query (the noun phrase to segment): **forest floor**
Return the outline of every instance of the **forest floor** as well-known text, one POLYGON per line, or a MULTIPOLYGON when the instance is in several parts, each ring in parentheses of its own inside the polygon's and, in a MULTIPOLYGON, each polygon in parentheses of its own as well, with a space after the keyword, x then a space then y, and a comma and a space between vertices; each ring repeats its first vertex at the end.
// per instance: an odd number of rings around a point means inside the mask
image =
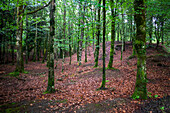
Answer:
MULTIPOLYGON (((96 89, 100 87, 102 80, 102 45, 100 49, 99 62, 99 67, 94 68, 94 62, 93 51, 92 47, 89 47, 88 56, 88 62, 84 62, 85 58, 85 54, 83 51, 82 58, 82 65, 78 66, 76 55, 75 53, 72 57, 72 63, 73 64, 69 65, 69 57, 65 58, 64 68, 64 72, 62 72, 62 59, 59 59, 59 62, 55 61, 55 66, 57 63, 57 67, 55 70, 55 86, 56 92, 51 94, 44 94, 47 87, 48 77, 48 69, 45 62, 45 65, 40 62, 30 62, 27 64, 25 64, 25 71, 30 72, 27 74, 23 73, 16 77, 8 76, 7 74, 15 70, 15 65, 7 64, 0 65, 0 112, 9 113, 15 113, 19 112, 23 113, 28 112, 26 113, 53 112, 72 112, 85 113, 83 112, 92 113, 104 112, 125 113, 156 113, 161 112, 165 113, 170 111, 170 55, 164 52, 162 46, 157 49, 151 47, 147 49, 147 75, 148 81, 147 85, 148 95, 148 100, 134 100, 130 97, 133 93, 135 85, 136 74, 137 68, 137 58, 127 59, 132 53, 132 48, 131 44, 126 44, 126 50, 123 54, 123 61, 120 60, 121 53, 118 49, 114 56, 113 67, 117 69, 106 69, 106 80, 107 78, 106 86, 107 90, 101 90, 97 91, 96 89)), ((106 42, 106 67, 109 61, 110 47, 110 42, 106 42)))

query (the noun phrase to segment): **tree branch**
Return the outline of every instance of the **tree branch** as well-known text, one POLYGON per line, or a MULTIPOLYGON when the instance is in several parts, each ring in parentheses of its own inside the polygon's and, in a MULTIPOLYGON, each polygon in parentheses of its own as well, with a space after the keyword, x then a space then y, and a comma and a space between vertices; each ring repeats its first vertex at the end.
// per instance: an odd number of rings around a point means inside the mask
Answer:
POLYGON ((50 5, 50 4, 52 0, 50 0, 50 2, 44 6, 41 7, 33 11, 31 11, 24 14, 27 15, 35 13, 41 10, 50 5))

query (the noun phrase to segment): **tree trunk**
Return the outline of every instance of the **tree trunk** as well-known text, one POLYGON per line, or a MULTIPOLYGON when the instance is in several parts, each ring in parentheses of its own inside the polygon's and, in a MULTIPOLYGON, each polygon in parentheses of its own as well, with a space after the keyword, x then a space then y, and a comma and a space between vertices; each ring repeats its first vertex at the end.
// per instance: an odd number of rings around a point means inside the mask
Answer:
POLYGON ((99 49, 99 45, 100 35, 100 8, 101 0, 99 0, 98 13, 98 17, 97 24, 98 22, 97 27, 97 39, 95 51, 95 66, 93 67, 97 67, 98 65, 99 49))
POLYGON ((153 17, 151 15, 149 22, 149 47, 152 43, 152 35, 153 23, 153 17))
POLYGON ((48 37, 48 33, 47 31, 47 36, 44 41, 43 54, 43 58, 42 63, 44 63, 46 58, 47 52, 47 45, 48 37))
POLYGON ((55 12, 55 0, 52 0, 50 7, 50 30, 49 45, 49 53, 48 51, 49 55, 49 62, 48 77, 48 83, 47 92, 50 93, 54 92, 55 91, 54 86, 54 46, 53 48, 54 42, 55 29, 54 25, 55 26, 54 14, 55 12))
POLYGON ((134 3, 134 7, 136 14, 135 12, 134 17, 136 25, 137 30, 136 35, 135 46, 137 54, 137 70, 136 81, 134 93, 133 92, 132 98, 136 99, 140 98, 141 99, 147 99, 147 91, 146 86, 147 82, 146 77, 146 30, 145 13, 145 5, 144 0, 135 0, 134 3))
POLYGON ((82 12, 82 8, 80 3, 80 7, 82 14, 81 15, 83 16, 81 22, 82 26, 81 27, 81 37, 79 49, 79 67, 81 65, 81 61, 82 51, 83 47, 82 49, 84 35, 84 20, 85 14, 84 16, 85 10, 85 5, 83 5, 83 10, 82 12))
POLYGON ((71 25, 70 20, 68 24, 69 24, 69 30, 68 28, 69 34, 69 52, 70 60, 69 65, 71 65, 71 59, 72 55, 71 46, 71 27, 70 23, 71 25))
POLYGON ((16 45, 17 53, 16 51, 17 57, 17 62, 15 71, 18 72, 23 72, 24 70, 23 54, 22 47, 22 40, 23 26, 22 15, 20 15, 20 11, 21 13, 23 9, 22 3, 21 5, 19 2, 18 0, 17 15, 17 23, 16 21, 17 25, 17 28, 18 26, 16 33, 16 45))
POLYGON ((163 46, 164 42, 164 38, 163 40, 164 34, 163 29, 164 31, 163 27, 164 25, 164 21, 162 20, 161 20, 161 37, 162 41, 161 39, 162 43, 163 46))
MULTIPOLYGON (((76 31, 78 32, 77 35, 78 33, 77 44, 77 62, 79 62, 79 42, 80 44, 79 35, 79 30, 76 31)), ((79 21, 78 29, 80 28, 80 23, 79 21)))
POLYGON ((66 34, 66 0, 62 1, 64 2, 63 6, 64 4, 64 14, 63 21, 64 19, 63 28, 63 36, 64 34, 63 39, 63 47, 64 45, 63 49, 63 53, 62 66, 62 73, 64 69, 65 53, 65 48, 66 34))
POLYGON ((28 15, 26 15, 26 57, 25 61, 27 65, 28 63, 28 54, 29 56, 28 51, 28 46, 29 48, 28 41, 28 15))
MULTIPOLYGON (((36 24, 36 29, 35 33, 34 46, 34 53, 33 60, 35 63, 37 56, 38 52, 37 51, 37 47, 38 49, 37 45, 38 47, 37 42, 37 37, 38 33, 37 28, 37 21, 36 24)), ((36 14, 36 19, 37 17, 37 12, 36 14)))
MULTIPOLYGON (((110 55, 110 59, 108 64, 108 68, 112 68, 113 61, 114 49, 115 35, 115 20, 114 7, 114 1, 113 0, 109 0, 111 1, 111 14, 112 18, 111 27, 111 42, 110 55)), ((115 12, 116 12, 116 11, 115 10, 115 12)))
POLYGON ((12 48, 12 64, 13 66, 15 61, 14 60, 14 54, 15 56, 14 51, 14 40, 15 38, 14 37, 15 33, 13 31, 12 43, 11 50, 12 48))
POLYGON ((105 4, 105 0, 103 0, 103 17, 104 15, 103 20, 103 77, 101 78, 103 78, 101 87, 99 88, 101 89, 105 89, 106 78, 105 71, 105 40, 106 26, 106 15, 105 4))
POLYGON ((119 23, 117 23, 117 42, 119 42, 119 23))

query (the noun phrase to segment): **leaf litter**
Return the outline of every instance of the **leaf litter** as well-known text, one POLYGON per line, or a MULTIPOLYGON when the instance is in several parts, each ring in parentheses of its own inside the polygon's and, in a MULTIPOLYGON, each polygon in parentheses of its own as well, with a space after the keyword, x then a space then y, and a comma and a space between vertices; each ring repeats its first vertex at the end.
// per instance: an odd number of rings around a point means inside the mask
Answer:
MULTIPOLYGON (((130 112, 153 111, 151 107, 146 107, 149 103, 150 103, 161 108, 160 104, 156 105, 157 100, 159 104, 162 99, 169 99, 170 90, 169 88, 170 84, 169 71, 170 61, 169 56, 165 57, 157 54, 164 54, 161 50, 161 52, 153 48, 147 48, 147 76, 148 80, 147 89, 152 95, 146 100, 134 100, 130 98, 133 92, 135 85, 137 65, 137 58, 129 59, 128 58, 132 53, 132 46, 129 44, 127 44, 127 48, 123 55, 123 61, 120 60, 120 51, 116 51, 116 55, 114 55, 113 67, 117 69, 117 70, 110 69, 106 70, 106 80, 108 80, 106 83, 107 90, 96 91, 96 89, 100 87, 102 79, 102 60, 99 60, 99 67, 93 68, 94 64, 93 51, 91 46, 90 49, 91 56, 88 55, 88 62, 86 63, 84 62, 85 58, 85 52, 83 52, 82 57, 82 65, 77 67, 76 57, 76 53, 72 57, 72 63, 73 64, 69 65, 69 57, 65 58, 64 71, 62 73, 62 62, 61 58, 57 63, 57 69, 55 69, 55 84, 56 92, 51 94, 43 94, 47 87, 48 77, 48 69, 45 64, 43 64, 40 62, 30 62, 27 64, 25 64, 25 70, 29 72, 28 74, 21 73, 18 77, 19 79, 5 75, 15 70, 15 66, 7 65, 0 65, 0 110, 4 111, 10 108, 18 107, 20 112, 42 111, 57 112, 118 112, 130 112), (158 63, 163 64, 158 66, 158 63), (10 104, 15 102, 17 104, 10 104), (157 99, 153 96, 156 95, 157 99), (154 62, 158 59, 158 62, 154 62), (145 107, 146 109, 142 109, 145 107)), ((106 67, 109 61, 110 47, 110 42, 107 42, 106 51, 106 67)), ((167 110, 168 101, 161 101, 166 103, 164 111, 167 110)), ((100 54, 99 59, 102 58, 102 50, 100 50, 100 54)), ((157 109, 157 111, 162 111, 162 109, 157 109)))

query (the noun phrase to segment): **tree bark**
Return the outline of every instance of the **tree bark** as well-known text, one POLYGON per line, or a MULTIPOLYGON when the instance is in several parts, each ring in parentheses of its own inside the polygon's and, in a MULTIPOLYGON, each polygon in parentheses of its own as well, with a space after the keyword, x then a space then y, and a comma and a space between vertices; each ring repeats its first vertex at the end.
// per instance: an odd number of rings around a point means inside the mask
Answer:
POLYGON ((97 39, 95 51, 95 66, 93 67, 97 67, 98 65, 99 49, 99 45, 100 35, 100 8, 101 0, 99 0, 98 14, 97 27, 97 39))
POLYGON ((55 12, 55 0, 52 0, 50 7, 50 30, 49 45, 49 53, 48 51, 49 55, 49 62, 48 77, 48 83, 47 92, 50 93, 54 92, 55 91, 54 86, 54 46, 53 48, 54 42, 55 29, 54 25, 55 26, 54 14, 55 12))
POLYGON ((151 15, 149 22, 149 47, 152 43, 152 35, 153 23, 153 17, 151 15))
POLYGON ((135 0, 134 2, 134 6, 135 12, 134 17, 136 25, 137 31, 136 33, 135 46, 137 54, 137 70, 136 81, 134 93, 133 92, 132 98, 136 99, 140 98, 141 99, 147 99, 147 91, 146 86, 147 82, 146 75, 146 30, 145 13, 145 5, 144 0, 135 0))
POLYGON ((106 26, 106 15, 105 4, 105 0, 103 0, 103 17, 104 15, 103 20, 103 49, 102 47, 103 51, 103 78, 102 76, 103 80, 102 78, 102 84, 100 88, 100 89, 104 90, 102 89, 106 89, 105 86, 106 81, 105 68, 105 40, 106 26))
POLYGON ((110 55, 110 59, 108 64, 108 68, 112 68, 113 61, 114 49, 115 35, 115 20, 114 7, 114 1, 112 0, 110 0, 111 4, 111 14, 112 18, 111 21, 112 19, 111 26, 111 42, 110 55))
POLYGON ((84 16, 85 10, 85 5, 83 3, 83 12, 82 10, 81 3, 80 5, 80 11, 82 12, 81 16, 82 14, 81 26, 82 24, 81 29, 81 37, 79 49, 79 67, 81 65, 81 61, 82 53, 83 47, 82 49, 84 35, 84 22, 85 14, 84 16))
POLYGON ((17 53, 16 51, 17 57, 17 62, 15 71, 18 72, 23 72, 24 70, 23 54, 22 47, 22 40, 23 26, 22 15, 20 15, 20 13, 23 9, 22 3, 20 4, 19 2, 21 1, 18 0, 17 15, 17 23, 16 21, 17 25, 16 38, 16 45, 17 53))

